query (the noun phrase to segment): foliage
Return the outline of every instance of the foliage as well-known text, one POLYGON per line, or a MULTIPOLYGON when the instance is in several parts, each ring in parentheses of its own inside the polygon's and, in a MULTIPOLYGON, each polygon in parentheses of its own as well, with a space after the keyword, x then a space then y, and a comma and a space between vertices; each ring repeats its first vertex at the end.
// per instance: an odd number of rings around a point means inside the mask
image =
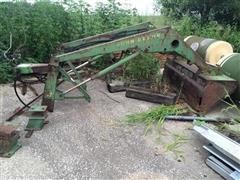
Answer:
POLYGON ((123 27, 131 25, 131 18, 128 18, 135 12, 133 12, 130 10, 125 10, 121 8, 121 4, 115 0, 109 0, 109 2, 110 3, 106 4, 99 2, 97 5, 96 12, 95 12, 97 19, 95 22, 100 31, 103 32, 115 29, 120 27, 121 26, 123 27))
POLYGON ((20 1, 4 2, 0 2, 0 17, 1 21, 0 28, 0 62, 1 76, 0 83, 4 83, 12 80, 13 74, 13 68, 15 64, 27 62, 48 62, 48 61, 52 54, 55 54, 60 43, 81 38, 95 34, 129 25, 132 23, 131 20, 133 16, 137 16, 136 10, 125 10, 121 8, 121 5, 114 0, 110 0, 106 3, 99 3, 95 10, 83 0, 68 0, 60 1, 40 0, 33 3, 29 3, 25 0, 20 1), (12 41, 10 41, 10 36, 12 36, 12 41), (10 42, 12 42, 12 46, 10 47, 10 42))
POLYGON ((177 1, 169 0, 155 0, 156 4, 156 9, 161 12, 164 16, 172 17, 178 20, 187 15, 187 16, 197 18, 203 23, 207 23, 209 20, 213 20, 219 22, 219 23, 235 25, 235 24, 240 25, 240 16, 239 12, 240 8, 240 4, 239 0, 203 0, 205 1, 199 0, 175 0, 177 1))
POLYGON ((1 62, 0 67, 0 76, 1 74, 0 78, 0 82, 5 83, 9 81, 9 79, 12 79, 13 77, 13 72, 12 63, 6 62, 1 62))
POLYGON ((144 123, 146 126, 146 132, 151 129, 154 124, 157 124, 158 127, 162 127, 165 117, 171 115, 179 115, 185 113, 186 113, 186 109, 179 105, 171 105, 169 106, 165 105, 161 105, 157 107, 156 107, 145 112, 129 115, 127 117, 127 119, 126 119, 129 124, 140 123, 144 123))
POLYGON ((230 118, 231 119, 227 122, 220 123, 216 125, 217 129, 221 132, 227 135, 227 136, 231 136, 231 138, 237 140, 235 141, 239 141, 240 139, 240 119, 239 117, 240 113, 240 109, 237 105, 233 100, 227 90, 225 88, 225 92, 226 94, 224 99, 221 99, 221 101, 227 105, 227 106, 222 109, 221 112, 225 114, 228 114, 228 118, 230 118), (233 113, 228 113, 231 112, 233 113))
POLYGON ((160 68, 159 65, 159 61, 155 59, 152 55, 148 54, 142 54, 140 55, 125 65, 123 69, 124 69, 123 77, 126 79, 135 80, 152 80, 156 75, 160 68))
POLYGON ((161 16, 157 15, 153 15, 155 16, 141 16, 141 20, 142 22, 146 22, 149 21, 157 27, 161 28, 162 27, 166 26, 168 20, 165 16, 159 15, 161 16))
POLYGON ((219 24, 215 21, 211 21, 205 24, 203 24, 199 23, 199 21, 193 18, 189 17, 183 17, 182 19, 173 23, 176 30, 184 37, 184 36, 195 35, 203 37, 224 40, 231 43, 233 45, 234 49, 236 52, 240 52, 240 41, 238 37, 240 36, 240 32, 237 26, 232 25, 234 26, 226 25, 224 26, 219 24))
POLYGON ((240 16, 239 12, 240 8, 240 2, 237 0, 231 0, 227 1, 221 0, 212 0, 214 1, 207 0, 203 1, 199 0, 194 1, 192 0, 179 0, 175 1, 169 0, 155 0, 156 4, 156 9, 168 18, 168 22, 172 22, 169 25, 173 26, 182 36, 196 35, 208 38, 213 38, 223 40, 230 42, 233 46, 235 51, 240 52, 240 42, 239 38, 240 34, 239 27, 240 29, 240 16))
POLYGON ((188 139, 183 135, 177 134, 173 134, 173 138, 172 142, 171 142, 165 146, 166 150, 169 151, 173 152, 175 155, 177 160, 181 162, 183 160, 184 160, 183 152, 184 153, 181 149, 180 151, 180 149, 183 144, 187 142, 188 139))

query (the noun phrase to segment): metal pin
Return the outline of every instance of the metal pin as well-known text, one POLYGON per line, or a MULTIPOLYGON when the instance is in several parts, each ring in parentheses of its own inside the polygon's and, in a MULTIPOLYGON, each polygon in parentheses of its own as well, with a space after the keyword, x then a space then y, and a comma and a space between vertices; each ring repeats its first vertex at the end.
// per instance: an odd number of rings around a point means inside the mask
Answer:
POLYGON ((92 78, 89 78, 84 81, 73 87, 69 89, 62 93, 65 94, 66 94, 81 86, 92 80, 92 78))
MULTIPOLYGON (((89 64, 91 62, 89 61, 86 62, 80 65, 75 68, 77 70, 89 64)), ((73 70, 70 70, 66 73, 70 74, 69 73, 73 72, 73 70)))

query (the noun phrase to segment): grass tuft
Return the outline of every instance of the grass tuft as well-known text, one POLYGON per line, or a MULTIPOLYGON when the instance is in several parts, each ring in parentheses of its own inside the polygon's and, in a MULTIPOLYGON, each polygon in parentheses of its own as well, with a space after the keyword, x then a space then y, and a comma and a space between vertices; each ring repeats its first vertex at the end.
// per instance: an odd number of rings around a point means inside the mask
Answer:
POLYGON ((128 115, 126 120, 128 124, 143 123, 146 125, 146 131, 145 129, 146 134, 153 126, 153 125, 157 125, 158 128, 162 128, 164 122, 165 116, 172 115, 178 115, 183 114, 187 112, 186 108, 183 107, 179 105, 171 105, 169 106, 165 105, 161 105, 157 107, 156 107, 145 112, 129 115, 128 115))

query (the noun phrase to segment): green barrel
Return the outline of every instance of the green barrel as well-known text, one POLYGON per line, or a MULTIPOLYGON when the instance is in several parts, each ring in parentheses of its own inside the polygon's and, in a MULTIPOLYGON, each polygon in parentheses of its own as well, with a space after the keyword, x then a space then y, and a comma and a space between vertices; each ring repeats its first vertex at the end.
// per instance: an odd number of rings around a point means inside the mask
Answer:
POLYGON ((240 99, 240 54, 238 53, 231 53, 231 54, 224 56, 226 57, 221 58, 218 64, 221 68, 222 72, 228 76, 238 81, 238 88, 236 92, 236 98, 240 99))
POLYGON ((196 36, 189 36, 184 39, 184 40, 186 43, 187 44, 203 58, 208 63, 214 65, 216 65, 219 60, 224 56, 230 53, 233 53, 233 49, 231 45, 228 42, 216 40, 217 39, 204 38, 196 36))
POLYGON ((218 40, 206 38, 195 36, 189 36, 185 38, 184 41, 195 51, 202 57, 205 58, 207 49, 211 44, 217 41, 218 40))

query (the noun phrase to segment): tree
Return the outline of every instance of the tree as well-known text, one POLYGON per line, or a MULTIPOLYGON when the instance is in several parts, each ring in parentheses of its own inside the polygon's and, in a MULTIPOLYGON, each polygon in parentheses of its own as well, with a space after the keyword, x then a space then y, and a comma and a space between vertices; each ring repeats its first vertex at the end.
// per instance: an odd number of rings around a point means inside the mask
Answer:
POLYGON ((184 16, 190 16, 199 19, 202 23, 206 23, 210 20, 214 20, 221 23, 226 24, 232 24, 240 25, 240 4, 239 0, 227 0, 229 1, 223 0, 155 0, 156 4, 156 9, 160 11, 162 14, 173 18, 178 19, 182 18, 184 16))

